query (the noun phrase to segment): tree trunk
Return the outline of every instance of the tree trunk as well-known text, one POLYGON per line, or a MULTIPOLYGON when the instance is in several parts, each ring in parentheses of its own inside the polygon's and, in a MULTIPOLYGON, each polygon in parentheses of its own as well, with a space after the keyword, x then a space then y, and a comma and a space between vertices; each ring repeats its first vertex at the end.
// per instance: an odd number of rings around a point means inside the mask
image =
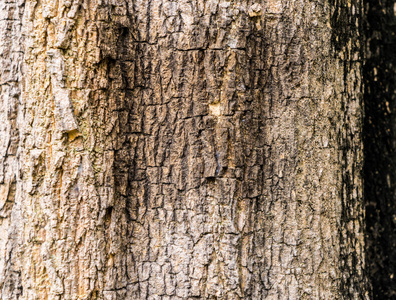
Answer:
POLYGON ((1 76, 1 159, 0 178, 1 206, 0 276, 1 299, 367 299, 367 289, 364 274, 364 252, 362 182, 362 111, 361 5, 359 1, 301 1, 149 0, 9 0, 0 4, 0 57, 3 68, 1 76))

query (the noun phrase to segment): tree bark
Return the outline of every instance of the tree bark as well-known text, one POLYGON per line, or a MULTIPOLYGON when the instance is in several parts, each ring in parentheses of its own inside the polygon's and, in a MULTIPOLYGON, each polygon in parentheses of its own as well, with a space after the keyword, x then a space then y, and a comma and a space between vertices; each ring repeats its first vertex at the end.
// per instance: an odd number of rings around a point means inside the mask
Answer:
POLYGON ((367 282, 364 275, 364 217, 362 193, 362 102, 361 3, 357 1, 240 1, 210 0, 206 1, 128 0, 10 0, 0 5, 2 16, 0 53, 4 68, 1 75, 1 144, 1 212, 0 271, 1 299, 367 299, 367 282))

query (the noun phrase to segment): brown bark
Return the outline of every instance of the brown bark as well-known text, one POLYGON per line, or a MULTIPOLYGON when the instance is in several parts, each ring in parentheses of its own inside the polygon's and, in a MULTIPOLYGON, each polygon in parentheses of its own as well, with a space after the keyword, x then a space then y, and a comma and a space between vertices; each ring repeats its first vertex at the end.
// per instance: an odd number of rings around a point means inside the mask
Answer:
MULTIPOLYGON (((2 245, 2 299, 366 299, 366 282, 364 278, 363 223, 361 165, 362 161, 361 132, 362 113, 361 58, 359 41, 360 2, 272 1, 187 1, 25 0, 19 4, 10 1, 3 5, 16 29, 3 35, 9 43, 15 43, 13 36, 24 37, 14 50, 23 54, 23 67, 13 85, 20 87, 22 94, 14 99, 15 112, 6 123, 4 137, 12 131, 20 163, 11 153, 2 152, 7 179, 1 188, 16 196, 7 207, 9 212, 3 219, 2 230, 10 237, 2 245)), ((2 102, 7 93, 2 73, 2 102)), ((9 62, 11 57, 3 54, 2 58, 9 62)))

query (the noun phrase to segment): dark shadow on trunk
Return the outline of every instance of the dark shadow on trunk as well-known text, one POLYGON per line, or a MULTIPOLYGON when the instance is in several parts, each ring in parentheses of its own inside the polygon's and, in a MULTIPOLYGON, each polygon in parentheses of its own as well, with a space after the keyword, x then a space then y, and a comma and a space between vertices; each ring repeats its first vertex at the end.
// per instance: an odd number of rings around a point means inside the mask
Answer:
POLYGON ((364 69, 365 87, 364 95, 365 109, 364 134, 364 153, 365 157, 364 174, 365 183, 364 187, 366 206, 366 264, 369 278, 372 285, 372 299, 394 299, 396 295, 396 188, 395 129, 396 77, 395 72, 396 68, 396 23, 394 1, 389 0, 381 1, 365 1, 365 10, 366 21, 364 30, 366 53, 364 69))

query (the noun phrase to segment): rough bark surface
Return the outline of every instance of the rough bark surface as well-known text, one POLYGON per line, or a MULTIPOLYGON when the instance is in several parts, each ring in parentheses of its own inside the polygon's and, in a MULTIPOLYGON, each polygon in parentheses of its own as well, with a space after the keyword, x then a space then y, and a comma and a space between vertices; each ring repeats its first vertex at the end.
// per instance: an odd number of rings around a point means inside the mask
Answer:
POLYGON ((6 71, 1 76, 2 115, 8 120, 0 129, 9 146, 1 154, 4 177, 1 187, 3 204, 2 235, 10 238, 1 240, 1 299, 356 299, 365 298, 363 220, 361 166, 362 159, 361 132, 362 113, 361 60, 359 31, 361 4, 354 1, 318 1, 130 0, 26 0, 1 4, 8 17, 0 22, 2 58, 8 64, 24 65, 14 70, 16 79, 6 81, 6 71), (13 113, 3 111, 7 104, 13 113))
POLYGON ((17 257, 21 247, 18 231, 23 224, 21 212, 22 202, 22 184, 18 161, 19 156, 18 147, 20 140, 20 132, 18 128, 19 104, 21 100, 21 91, 23 52, 24 47, 22 33, 22 17, 24 12, 23 1, 0 1, 0 279, 1 299, 16 299, 22 295, 20 263, 17 257))

